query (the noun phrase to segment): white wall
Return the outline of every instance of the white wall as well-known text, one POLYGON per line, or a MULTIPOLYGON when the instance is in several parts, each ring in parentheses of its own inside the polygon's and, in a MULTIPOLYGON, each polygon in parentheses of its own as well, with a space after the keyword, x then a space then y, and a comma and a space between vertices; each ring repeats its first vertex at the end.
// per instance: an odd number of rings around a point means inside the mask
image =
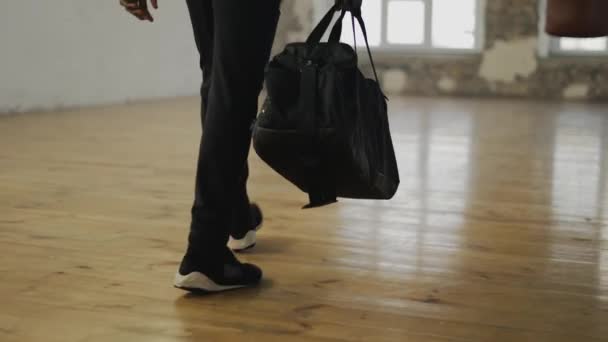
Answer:
POLYGON ((200 72, 185 0, 159 0, 160 9, 154 14, 156 20, 153 24, 141 22, 125 13, 119 5, 119 0, 0 0, 0 113, 123 102, 130 100, 198 94, 200 72))

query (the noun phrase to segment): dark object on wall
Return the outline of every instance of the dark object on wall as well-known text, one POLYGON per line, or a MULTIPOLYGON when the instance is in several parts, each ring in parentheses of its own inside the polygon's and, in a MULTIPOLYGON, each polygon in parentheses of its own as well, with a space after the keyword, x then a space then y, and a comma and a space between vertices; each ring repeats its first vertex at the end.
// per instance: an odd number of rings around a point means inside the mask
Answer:
POLYGON ((546 32, 551 35, 563 37, 575 37, 586 38, 608 36, 608 0, 548 0, 547 15, 546 32))
MULTIPOLYGON (((347 1, 337 1, 305 41, 290 44, 270 62, 266 75, 266 85, 268 97, 254 126, 253 139, 254 147, 259 156, 276 171, 303 191, 309 194, 310 202, 305 208, 317 207, 336 202, 337 197, 368 199, 391 199, 399 186, 399 175, 388 122, 386 99, 380 88, 372 59, 375 80, 365 78, 358 68, 356 49, 339 42, 342 30, 342 20, 347 12, 351 12, 353 31, 356 18, 368 43, 365 25, 361 17, 361 0, 347 1), (327 43, 321 43, 321 38, 329 28, 335 13, 341 11, 340 18, 333 27, 327 43)), ((371 53, 367 45, 368 54, 371 60, 371 53)))

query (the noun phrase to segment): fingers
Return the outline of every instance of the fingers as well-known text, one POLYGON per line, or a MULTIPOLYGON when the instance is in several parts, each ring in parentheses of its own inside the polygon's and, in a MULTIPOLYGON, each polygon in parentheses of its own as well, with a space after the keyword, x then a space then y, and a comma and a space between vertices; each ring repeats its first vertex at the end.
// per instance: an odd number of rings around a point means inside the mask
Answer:
POLYGON ((128 10, 137 9, 140 7, 138 2, 131 1, 127 0, 120 0, 120 4, 126 9, 128 10))
POLYGON ((140 9, 127 9, 128 12, 136 17, 141 20, 147 20, 151 22, 154 20, 148 10, 140 9))
POLYGON ((141 20, 147 20, 151 22, 153 22, 153 18, 150 13, 146 10, 137 10, 137 11, 133 13, 133 14, 141 20))
POLYGON ((142 6, 139 2, 135 1, 124 0, 120 0, 120 4, 131 14, 141 20, 147 20, 153 23, 154 19, 148 10, 146 5, 142 6))
POLYGON ((158 9, 158 0, 151 0, 151 3, 154 9, 158 9))
POLYGON ((141 10, 140 10, 142 14, 143 18, 143 20, 147 20, 151 22, 155 21, 151 14, 147 9, 143 9, 141 10))

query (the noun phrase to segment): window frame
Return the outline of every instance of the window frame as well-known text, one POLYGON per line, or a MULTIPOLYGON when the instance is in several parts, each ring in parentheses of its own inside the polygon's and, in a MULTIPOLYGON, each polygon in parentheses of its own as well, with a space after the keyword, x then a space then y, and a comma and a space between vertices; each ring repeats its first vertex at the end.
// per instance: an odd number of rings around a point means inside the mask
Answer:
MULTIPOLYGON (((381 1, 381 12, 382 22, 380 36, 380 46, 370 46, 373 52, 383 55, 409 54, 418 55, 475 55, 479 54, 484 50, 485 44, 485 18, 486 0, 475 0, 475 11, 476 15, 475 28, 475 46, 469 49, 463 48, 456 48, 434 47, 432 44, 432 29, 433 23, 432 19, 433 11, 433 0, 417 0, 425 3, 425 13, 424 42, 421 44, 392 44, 387 42, 387 26, 386 24, 389 0, 367 0, 370 1, 381 1)), ((330 7, 334 0, 321 0, 324 2, 323 6, 315 6, 316 18, 318 22, 330 7)), ((365 48, 365 43, 357 40, 357 49, 365 48)), ((351 29, 345 18, 344 25, 344 29, 351 29)), ((363 14, 365 19, 365 12, 363 14)))

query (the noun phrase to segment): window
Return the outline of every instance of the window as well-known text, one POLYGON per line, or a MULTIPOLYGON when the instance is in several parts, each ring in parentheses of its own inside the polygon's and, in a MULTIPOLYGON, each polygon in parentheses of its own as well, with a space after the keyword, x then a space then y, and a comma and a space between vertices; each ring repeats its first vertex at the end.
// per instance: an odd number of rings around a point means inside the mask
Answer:
POLYGON ((551 50, 554 54, 569 55, 603 55, 608 54, 608 38, 604 37, 600 38, 551 38, 551 50))
MULTIPOLYGON (((367 29, 370 46, 375 50, 394 51, 433 52, 478 52, 482 46, 482 0, 368 0, 363 2, 362 10, 367 29)), ((346 43, 353 44, 353 34, 350 28, 350 16, 346 16, 342 39, 346 43)), ((363 37, 357 26, 357 46, 363 46, 363 37)))

